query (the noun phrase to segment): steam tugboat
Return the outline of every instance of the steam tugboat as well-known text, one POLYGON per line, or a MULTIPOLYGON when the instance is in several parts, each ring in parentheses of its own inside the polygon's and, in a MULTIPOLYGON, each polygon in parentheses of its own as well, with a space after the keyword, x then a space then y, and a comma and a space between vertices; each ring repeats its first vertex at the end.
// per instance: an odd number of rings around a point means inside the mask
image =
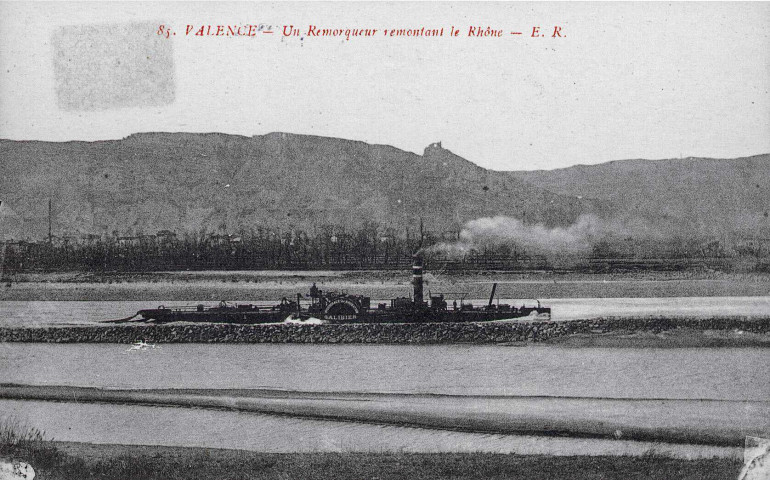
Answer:
POLYGON ((551 314, 551 308, 541 306, 539 301, 536 307, 518 307, 493 303, 497 284, 493 285, 488 304, 483 307, 476 307, 471 304, 454 302, 450 308, 443 294, 430 295, 429 301, 425 302, 423 290, 423 260, 418 253, 413 258, 413 296, 391 299, 390 304, 380 303, 372 309, 370 296, 321 291, 313 284, 309 293, 310 305, 302 305, 302 295, 298 293, 296 301, 285 298, 277 305, 265 307, 248 304, 232 305, 222 302, 216 307, 199 306, 175 308, 159 307, 155 309, 139 310, 135 316, 141 316, 141 320, 164 323, 177 321, 190 322, 206 322, 246 324, 277 323, 290 319, 300 322, 315 319, 325 323, 421 323, 444 322, 478 322, 519 318, 537 314, 551 314))

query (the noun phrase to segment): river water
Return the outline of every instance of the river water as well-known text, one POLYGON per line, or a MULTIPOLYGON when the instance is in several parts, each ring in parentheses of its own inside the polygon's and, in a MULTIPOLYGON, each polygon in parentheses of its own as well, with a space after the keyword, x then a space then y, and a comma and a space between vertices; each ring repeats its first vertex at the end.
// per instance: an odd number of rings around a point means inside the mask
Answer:
MULTIPOLYGON (((697 415, 703 409, 703 422, 757 425, 760 434, 770 433, 766 418, 755 421, 748 417, 748 402, 767 412, 770 395, 770 353, 761 348, 679 349, 566 348, 555 346, 516 347, 448 345, 422 346, 386 345, 250 345, 166 344, 145 350, 129 351, 124 344, 0 344, 0 382, 21 384, 88 386, 108 388, 236 388, 315 392, 359 392, 479 396, 479 409, 489 397, 522 397, 533 403, 533 415, 539 411, 537 397, 572 397, 571 402, 585 402, 585 409, 595 408, 598 399, 680 399, 666 408, 669 415, 697 415), (718 419, 703 408, 719 400, 718 419)), ((8 400, 0 400, 0 414, 15 415, 42 429, 58 440, 238 448, 276 452, 303 451, 475 451, 566 454, 640 454, 653 447, 660 452, 690 458, 702 456, 740 456, 740 449, 727 447, 657 444, 632 441, 550 437, 454 431, 450 428, 414 428, 409 426, 325 420, 206 409, 8 400)), ((628 411, 641 425, 655 425, 659 419, 645 416, 645 411, 628 411)))
MULTIPOLYGON (((639 410, 639 399, 661 399, 666 402, 666 416, 702 418, 705 427, 721 428, 725 423, 754 428, 748 412, 768 411, 770 358, 767 348, 685 349, 573 348, 533 345, 522 347, 450 345, 420 346, 396 345, 251 345, 165 344, 147 350, 129 351, 124 344, 0 344, 0 382, 47 386, 59 385, 131 389, 167 388, 264 389, 304 392, 435 394, 435 415, 447 414, 457 399, 442 400, 440 396, 462 396, 461 400, 482 413, 494 402, 525 402, 526 415, 544 415, 538 399, 569 397, 570 405, 599 416, 605 399, 628 399, 627 412, 622 401, 611 414, 623 420, 633 418, 640 428, 660 424, 660 410, 639 410)), ((614 440, 466 432, 445 428, 417 428, 395 422, 321 420, 290 415, 270 415, 251 412, 140 405, 0 400, 0 415, 14 415, 42 429, 57 440, 236 448, 272 452, 352 451, 475 452, 574 454, 640 454, 651 449, 679 457, 740 456, 739 448, 614 440)), ((767 315, 770 310, 770 297, 606 298, 558 298, 541 300, 554 309, 552 319, 558 321, 605 316, 767 315)), ((213 303, 209 301, 0 301, 0 327, 86 325, 129 316, 141 308, 213 303)), ((765 418, 752 433, 770 434, 765 418)), ((500 299, 501 303, 532 304, 534 300, 500 299)))
POLYGON ((124 388, 257 388, 302 391, 328 391, 470 395, 548 396, 637 399, 642 398, 738 400, 766 400, 770 395, 770 350, 761 348, 674 349, 567 348, 555 346, 514 347, 475 345, 392 345, 164 344, 149 350, 128 351, 125 344, 30 344, 0 343, 0 380, 6 383, 124 388))

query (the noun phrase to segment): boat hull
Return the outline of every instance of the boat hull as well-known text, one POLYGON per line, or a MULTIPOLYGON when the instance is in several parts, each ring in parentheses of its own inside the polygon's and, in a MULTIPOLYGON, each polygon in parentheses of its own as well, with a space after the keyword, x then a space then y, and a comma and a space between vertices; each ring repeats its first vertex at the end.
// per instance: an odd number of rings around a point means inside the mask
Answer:
POLYGON ((163 308, 143 310, 138 312, 144 320, 160 323, 180 322, 199 323, 258 324, 283 322, 290 317, 302 320, 317 318, 325 323, 339 324, 354 323, 454 323, 480 322, 513 319, 527 317, 536 314, 550 314, 550 308, 538 308, 534 307, 501 312, 476 310, 462 311, 384 311, 372 310, 356 315, 338 315, 314 314, 306 312, 294 313, 279 311, 240 312, 236 311, 183 311, 163 308))
POLYGON ((155 309, 141 310, 138 312, 144 320, 160 323, 181 322, 204 323, 254 324, 282 322, 290 316, 290 313, 278 311, 265 312, 213 311, 184 311, 169 309, 160 309, 155 309))

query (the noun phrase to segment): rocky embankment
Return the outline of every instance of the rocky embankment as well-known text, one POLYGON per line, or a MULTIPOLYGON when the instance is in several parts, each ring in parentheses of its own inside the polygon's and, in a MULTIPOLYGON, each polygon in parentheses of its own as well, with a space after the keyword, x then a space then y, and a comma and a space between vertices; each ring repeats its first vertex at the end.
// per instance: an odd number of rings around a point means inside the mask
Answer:
POLYGON ((156 343, 333 343, 420 344, 540 342, 575 334, 600 334, 614 332, 641 332, 660 333, 679 329, 729 331, 763 334, 770 334, 770 318, 740 317, 682 318, 608 318, 559 322, 520 321, 476 323, 348 324, 307 325, 289 324, 254 325, 206 324, 130 325, 9 328, 0 328, 0 342, 106 343, 130 343, 140 340, 156 343))

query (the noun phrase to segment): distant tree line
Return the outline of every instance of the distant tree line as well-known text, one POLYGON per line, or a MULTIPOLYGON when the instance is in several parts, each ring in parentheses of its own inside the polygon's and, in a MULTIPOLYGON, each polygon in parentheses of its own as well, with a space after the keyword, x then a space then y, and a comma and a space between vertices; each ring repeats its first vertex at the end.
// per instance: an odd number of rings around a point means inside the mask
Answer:
POLYGON ((435 242, 432 236, 399 235, 391 229, 384 229, 371 222, 351 231, 330 227, 314 234, 298 230, 284 231, 260 228, 233 234, 217 234, 205 232, 176 234, 164 230, 153 235, 120 236, 116 234, 100 237, 76 238, 72 237, 56 238, 50 242, 15 242, 7 248, 4 262, 6 271, 133 271, 239 269, 404 268, 411 264, 412 254, 420 248, 421 243, 435 242))
MULTIPOLYGON (((40 271, 91 271, 100 272, 180 270, 332 269, 404 269, 410 266, 414 252, 423 251, 427 267, 434 270, 470 269, 479 270, 582 270, 590 271, 662 269, 682 270, 697 267, 729 269, 741 258, 766 258, 768 249, 761 243, 745 243, 728 248, 724 241, 676 238, 654 241, 629 239, 597 242, 590 251, 567 254, 530 251, 513 243, 494 243, 454 248, 441 248, 457 241, 460 232, 438 234, 424 231, 400 231, 369 222, 351 231, 328 225, 313 233, 297 230, 284 231, 258 228, 233 234, 216 234, 205 232, 177 234, 163 230, 152 235, 121 236, 117 235, 55 238, 45 242, 13 242, 5 245, 5 255, 0 258, 0 263, 5 273, 40 271)), ((758 269, 767 268, 766 262, 757 260, 758 269)))

